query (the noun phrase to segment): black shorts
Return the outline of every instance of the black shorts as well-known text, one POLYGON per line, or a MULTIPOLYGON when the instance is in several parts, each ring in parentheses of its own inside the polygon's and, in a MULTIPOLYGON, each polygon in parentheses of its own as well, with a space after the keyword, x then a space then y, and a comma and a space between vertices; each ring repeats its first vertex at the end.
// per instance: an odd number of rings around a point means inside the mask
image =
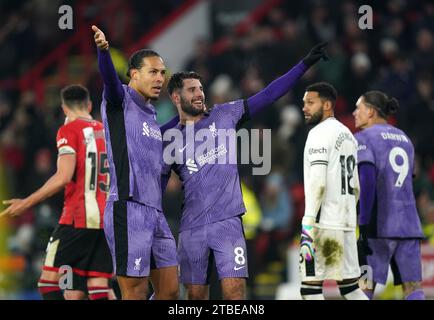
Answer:
POLYGON ((43 270, 58 272, 60 267, 64 266, 72 268, 73 274, 73 290, 87 291, 87 278, 92 277, 99 277, 111 279, 113 271, 112 260, 103 229, 81 229, 68 225, 59 224, 54 231, 47 247, 45 260, 43 270))

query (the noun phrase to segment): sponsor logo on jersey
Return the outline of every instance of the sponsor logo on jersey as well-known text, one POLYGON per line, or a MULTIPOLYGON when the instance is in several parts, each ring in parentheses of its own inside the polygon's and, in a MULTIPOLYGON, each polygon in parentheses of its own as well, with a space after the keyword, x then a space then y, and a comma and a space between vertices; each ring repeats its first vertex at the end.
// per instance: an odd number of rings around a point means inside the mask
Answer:
POLYGON ((314 148, 310 148, 308 151, 309 155, 316 154, 322 154, 327 153, 327 149, 324 147, 322 148, 317 148, 319 149, 314 148))
POLYGON ((208 163, 212 163, 221 156, 225 155, 227 152, 226 145, 222 144, 217 147, 208 151, 208 152, 204 154, 199 156, 197 159, 200 166, 202 166, 208 163))
POLYGON ((157 130, 149 126, 147 122, 145 122, 147 121, 143 122, 142 133, 143 136, 145 136, 153 138, 157 140, 162 141, 162 136, 160 130, 157 130))
POLYGON ((189 158, 186 162, 186 165, 189 171, 189 174, 193 174, 191 173, 196 172, 198 171, 198 168, 194 160, 189 158))
POLYGON ((57 147, 58 149, 61 145, 69 143, 67 142, 69 141, 65 138, 61 138, 57 143, 57 147))

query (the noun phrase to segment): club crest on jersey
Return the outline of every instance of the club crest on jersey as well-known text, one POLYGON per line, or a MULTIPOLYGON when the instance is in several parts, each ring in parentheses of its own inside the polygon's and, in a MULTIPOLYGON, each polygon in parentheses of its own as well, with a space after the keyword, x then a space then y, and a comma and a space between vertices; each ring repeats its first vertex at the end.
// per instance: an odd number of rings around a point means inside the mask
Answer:
POLYGON ((211 133, 214 138, 217 137, 217 131, 215 122, 213 122, 209 127, 209 129, 211 133))
POLYGON ((140 271, 141 263, 142 258, 141 257, 136 259, 135 258, 135 263, 134 270, 139 271, 140 271))

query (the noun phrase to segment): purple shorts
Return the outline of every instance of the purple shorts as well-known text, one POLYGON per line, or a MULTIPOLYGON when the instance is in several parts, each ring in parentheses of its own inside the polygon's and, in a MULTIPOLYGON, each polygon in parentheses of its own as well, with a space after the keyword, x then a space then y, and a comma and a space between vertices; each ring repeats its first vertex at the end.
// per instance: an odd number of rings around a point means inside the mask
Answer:
POLYGON ((180 265, 181 284, 209 284, 209 280, 212 260, 215 259, 216 267, 218 274, 220 280, 224 278, 247 278, 248 274, 246 245, 241 217, 235 215, 235 217, 183 231, 179 234, 178 251, 178 258, 180 265))
POLYGON ((176 254, 176 243, 163 213, 154 208, 136 202, 121 200, 123 201, 107 202, 104 217, 104 229, 106 237, 112 256, 115 273, 120 276, 141 277, 149 276, 150 269, 177 266, 178 264, 176 254))
POLYGON ((389 265, 391 266, 395 285, 399 285, 406 282, 417 282, 422 281, 422 269, 421 262, 420 239, 379 239, 368 239, 369 247, 373 250, 373 255, 367 255, 367 263, 373 270, 373 281, 381 284, 385 284, 387 280, 389 265))

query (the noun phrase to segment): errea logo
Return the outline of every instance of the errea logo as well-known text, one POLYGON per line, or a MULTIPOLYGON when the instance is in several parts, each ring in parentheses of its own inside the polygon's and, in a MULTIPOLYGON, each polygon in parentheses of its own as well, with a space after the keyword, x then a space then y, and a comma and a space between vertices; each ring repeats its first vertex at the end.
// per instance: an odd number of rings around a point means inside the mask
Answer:
POLYGON ((61 145, 69 143, 67 142, 69 141, 65 138, 61 138, 57 143, 57 147, 58 149, 61 145))
POLYGON ((150 136, 150 132, 149 127, 147 123, 148 122, 143 122, 143 130, 142 134, 148 136, 148 137, 150 136))

